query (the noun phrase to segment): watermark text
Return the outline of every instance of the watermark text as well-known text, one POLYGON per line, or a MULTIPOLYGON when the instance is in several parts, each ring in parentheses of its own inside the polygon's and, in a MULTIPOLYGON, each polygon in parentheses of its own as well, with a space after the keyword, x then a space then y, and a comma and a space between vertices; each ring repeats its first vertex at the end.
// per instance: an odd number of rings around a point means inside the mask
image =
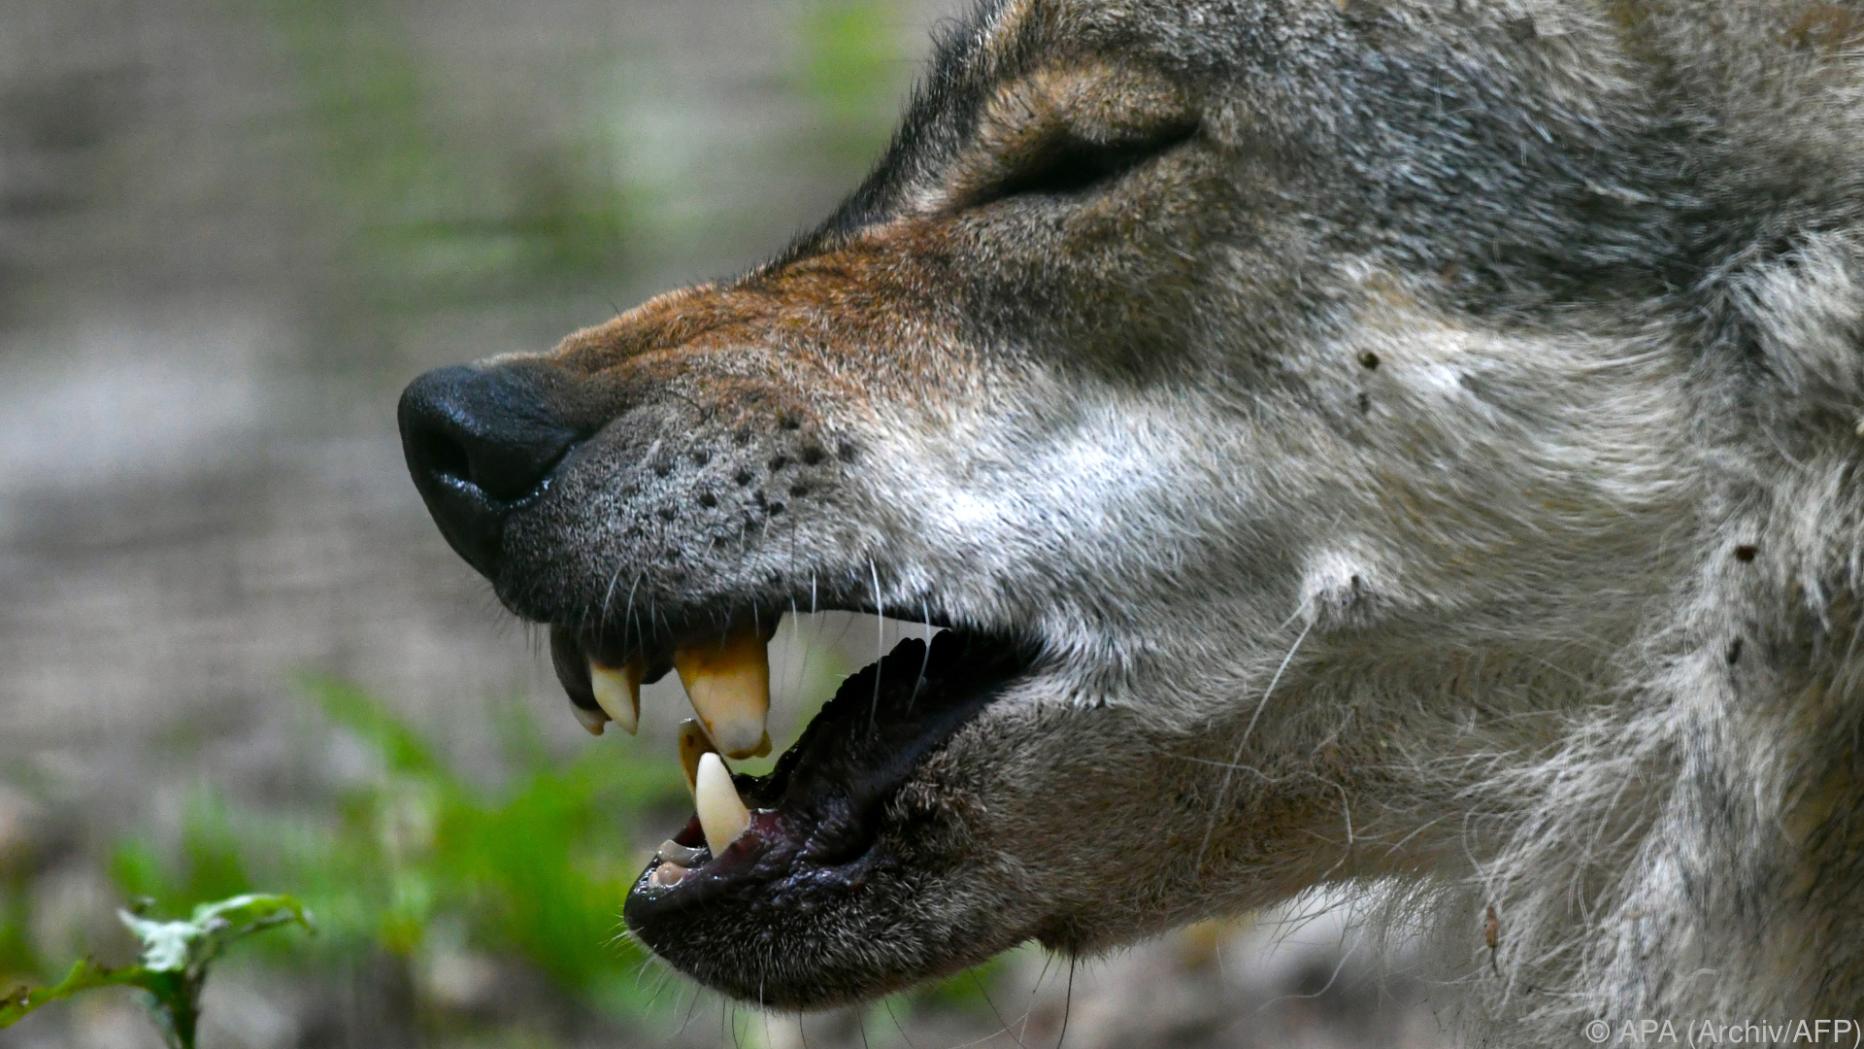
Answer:
POLYGON ((1759 1020, 1695 1019, 1653 1019, 1613 1020, 1598 1019, 1588 1022, 1582 1031, 1585 1041, 1593 1045, 1631 1047, 1685 1046, 1689 1047, 1794 1045, 1835 1049, 1864 1049, 1864 1027, 1854 1018, 1759 1020))

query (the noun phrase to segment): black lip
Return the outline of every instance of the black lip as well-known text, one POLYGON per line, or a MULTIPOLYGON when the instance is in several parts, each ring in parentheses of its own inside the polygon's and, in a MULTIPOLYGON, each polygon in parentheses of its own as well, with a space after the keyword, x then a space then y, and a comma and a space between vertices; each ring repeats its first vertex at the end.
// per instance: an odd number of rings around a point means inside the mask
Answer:
POLYGON ((573 633, 560 627, 551 627, 550 632, 550 648, 553 668, 560 683, 573 704, 586 710, 599 711, 599 707, 593 696, 588 655, 573 633))
POLYGON ((589 711, 600 711, 593 694, 590 672, 591 658, 611 667, 621 667, 637 654, 644 657, 645 671, 641 679, 646 684, 657 682, 672 668, 671 645, 661 645, 651 649, 583 639, 575 632, 554 625, 550 629, 550 647, 553 669, 564 691, 574 705, 589 711))
MULTIPOLYGON (((623 906, 625 921, 650 948, 676 942, 688 920, 716 906, 814 909, 841 893, 857 891, 866 877, 891 861, 877 845, 887 805, 921 762, 1035 664, 1035 647, 1018 639, 946 630, 928 645, 916 639, 903 640, 889 655, 848 678, 766 777, 734 776, 741 795, 754 811, 752 828, 721 855, 707 858, 673 887, 656 885, 652 877, 661 860, 650 861, 623 906)), ((696 821, 675 837, 684 844, 698 844, 696 821)))

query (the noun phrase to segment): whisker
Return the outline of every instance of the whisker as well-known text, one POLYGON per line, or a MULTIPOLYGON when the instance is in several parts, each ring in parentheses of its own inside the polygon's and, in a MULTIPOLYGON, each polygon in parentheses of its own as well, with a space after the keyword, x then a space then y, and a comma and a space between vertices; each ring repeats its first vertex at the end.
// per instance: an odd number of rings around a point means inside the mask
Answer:
POLYGON ((1072 997, 1076 967, 1078 963, 1078 956, 1071 955, 1068 982, 1065 996, 1064 1013, 1060 1031, 1056 1043, 1056 1049, 1061 1049, 1067 1032, 1072 1010, 1072 997))
POLYGON ((694 986, 693 996, 689 1004, 685 1017, 679 1027, 675 1031, 673 1036, 677 1038, 687 1027, 696 1015, 700 1001, 704 992, 702 987, 694 986))
MULTIPOLYGON (((876 627, 876 661, 885 657, 885 619, 880 584, 876 562, 870 557, 869 562, 875 601, 876 627)), ((874 689, 870 709, 870 725, 877 720, 878 701, 880 696, 882 675, 876 673, 874 679, 874 689)))
POLYGON ((1035 1010, 1035 1005, 1042 986, 1057 957, 1054 952, 1047 952, 1043 966, 1032 989, 1020 1024, 1018 1038, 1019 1042, 1026 1036, 1028 1023, 1035 1010))
POLYGON ((926 635, 924 639, 925 647, 922 657, 922 665, 909 698, 909 708, 920 692, 920 684, 924 681, 929 664, 930 656, 930 647, 933 631, 930 621, 929 602, 922 596, 921 601, 922 619, 926 635))
POLYGON ((1272 677, 1237 743, 1231 761, 1231 767, 1226 767, 1207 829, 1197 857, 1197 865, 1201 867, 1217 825, 1222 816, 1235 770, 1251 734, 1282 676, 1309 634, 1315 619, 1310 617, 1284 656, 1272 677))
POLYGON ((970 969, 967 973, 1001 1026, 1003 1033, 1010 1035, 1020 1049, 1024 1046, 1020 1037, 1010 1030, 1010 1025, 994 1002, 982 980, 977 974, 975 969, 970 969))
POLYGON ((893 1009, 890 999, 882 998, 881 1003, 899 1032, 908 1049, 916 1049, 906 1030, 899 1020, 893 1009))

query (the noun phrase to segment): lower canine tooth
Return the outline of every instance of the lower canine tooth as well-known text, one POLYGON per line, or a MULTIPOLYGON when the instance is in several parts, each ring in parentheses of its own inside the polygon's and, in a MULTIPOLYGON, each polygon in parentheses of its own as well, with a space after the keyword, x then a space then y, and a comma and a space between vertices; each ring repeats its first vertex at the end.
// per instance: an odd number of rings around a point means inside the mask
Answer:
POLYGON ((591 691, 596 702, 608 716, 630 734, 634 734, 638 727, 639 692, 643 671, 642 661, 637 658, 618 668, 609 667, 590 659, 591 691))
POLYGON ((695 789, 695 804, 699 821, 708 847, 714 857, 718 857, 749 827, 750 813, 737 793, 729 772, 717 754, 707 753, 700 756, 695 789))
POLYGON ((766 727, 769 704, 769 667, 765 641, 756 630, 746 629, 730 636, 719 644, 700 644, 676 649, 673 660, 691 703, 713 744, 726 756, 736 759, 768 754, 770 745, 766 727))
POLYGON ((599 736, 603 734, 605 725, 609 719, 605 714, 598 710, 589 710, 572 703, 571 708, 578 722, 592 735, 599 736))

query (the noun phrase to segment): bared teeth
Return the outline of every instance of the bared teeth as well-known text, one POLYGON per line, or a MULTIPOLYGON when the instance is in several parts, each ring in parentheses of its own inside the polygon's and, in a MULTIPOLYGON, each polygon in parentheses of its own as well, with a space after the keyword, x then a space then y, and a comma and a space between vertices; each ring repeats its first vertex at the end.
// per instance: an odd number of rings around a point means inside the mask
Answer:
POLYGON ((609 719, 604 713, 598 710, 590 710, 572 703, 571 708, 573 713, 580 724, 592 735, 599 736, 603 734, 605 725, 609 719))
POLYGON ((678 736, 680 761, 690 793, 696 791, 696 778, 701 755, 716 751, 697 721, 685 718, 680 724, 678 736))
POLYGON ((591 658, 589 663, 591 690, 595 701, 610 718, 629 734, 636 733, 638 726, 640 683, 643 676, 643 661, 637 658, 618 668, 609 667, 591 658))
POLYGON ((769 704, 769 663, 764 639, 756 630, 746 629, 725 638, 722 642, 677 648, 672 659, 691 703, 712 743, 726 756, 736 759, 769 754, 770 745, 766 727, 769 704))
POLYGON ((700 756, 695 785, 695 808, 708 848, 714 857, 720 856, 750 825, 750 813, 737 792, 726 766, 716 753, 705 753, 700 756))

